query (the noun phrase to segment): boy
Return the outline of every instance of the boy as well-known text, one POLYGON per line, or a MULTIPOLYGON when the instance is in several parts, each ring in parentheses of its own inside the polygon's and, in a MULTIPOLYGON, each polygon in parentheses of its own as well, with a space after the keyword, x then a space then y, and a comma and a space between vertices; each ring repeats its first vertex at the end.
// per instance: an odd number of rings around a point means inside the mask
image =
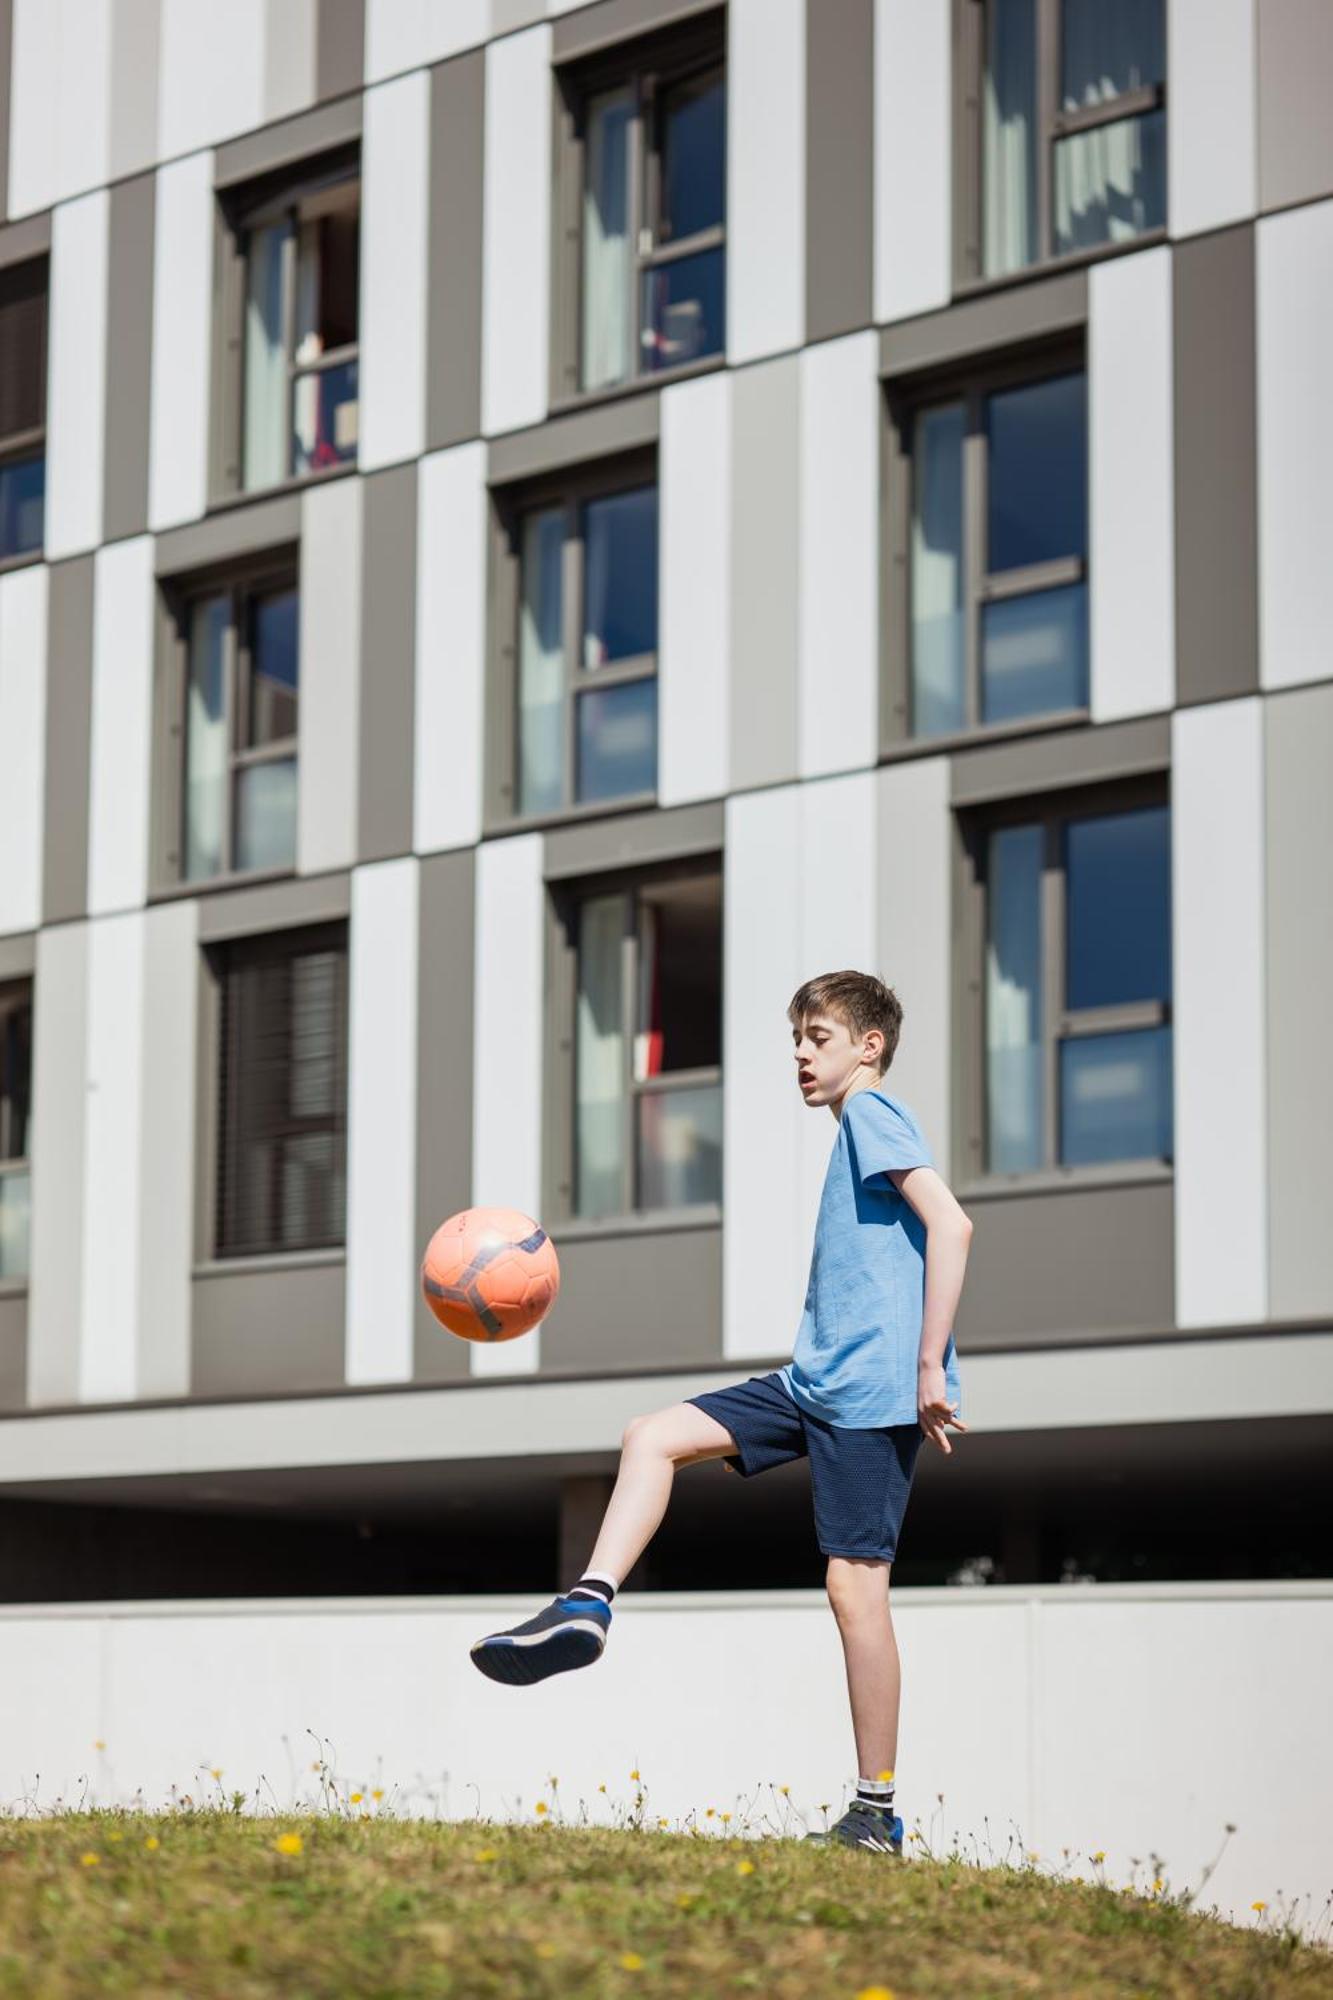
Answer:
POLYGON ((901 1670, 888 1602, 889 1575, 921 1439, 950 1455, 949 1427, 963 1432, 952 1324, 962 1286, 972 1226, 934 1167, 913 1113, 880 1087, 898 1044, 903 1012, 895 994, 872 976, 846 970, 806 982, 789 1003, 797 1083, 806 1106, 827 1105, 839 1126, 823 1186, 805 1305, 792 1361, 782 1369, 633 1419, 625 1429, 619 1473, 588 1568, 576 1585, 526 1624, 476 1641, 470 1657, 496 1681, 529 1682, 594 1661, 603 1651, 615 1592, 661 1523, 676 1467, 717 1458, 745 1478, 803 1455, 810 1458, 817 1543, 828 1559, 826 1587, 843 1641, 859 1775, 856 1799, 828 1833, 806 1836, 900 1856, 904 1827, 893 1806, 901 1670))

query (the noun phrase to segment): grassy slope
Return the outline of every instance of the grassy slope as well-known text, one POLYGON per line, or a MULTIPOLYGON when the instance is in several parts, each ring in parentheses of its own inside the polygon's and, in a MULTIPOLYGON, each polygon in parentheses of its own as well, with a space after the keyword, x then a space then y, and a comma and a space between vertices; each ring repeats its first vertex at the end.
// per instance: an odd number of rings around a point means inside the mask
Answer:
POLYGON ((1207 1995, 1212 2000, 1333 1996, 1333 1957, 1270 1931, 1240 1931, 1188 1913, 1173 1903, 1045 1877, 1036 1871, 917 1861, 901 1866, 869 1854, 804 1846, 798 1841, 695 1838, 633 1830, 305 1818, 269 1820, 210 1812, 87 1814, 0 1823, 0 1993, 39 1996, 96 1993, 208 1996, 438 1995, 552 1996, 756 1994, 780 2000, 825 1996, 1012 1995, 1207 1995), (299 1832, 300 1852, 279 1852, 280 1838, 299 1832))

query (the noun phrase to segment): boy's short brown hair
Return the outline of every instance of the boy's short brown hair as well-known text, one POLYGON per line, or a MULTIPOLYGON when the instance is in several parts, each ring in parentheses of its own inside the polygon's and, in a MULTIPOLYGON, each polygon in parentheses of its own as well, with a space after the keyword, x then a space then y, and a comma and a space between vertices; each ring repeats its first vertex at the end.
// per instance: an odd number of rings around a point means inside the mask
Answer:
POLYGON ((821 975, 800 986, 786 1010, 789 1023, 798 1028, 815 1015, 828 1015, 845 1025, 856 1040, 872 1029, 877 1029, 884 1035, 884 1050, 879 1073, 883 1075, 891 1064, 900 1036, 903 1011, 895 992, 877 978, 851 969, 821 975))

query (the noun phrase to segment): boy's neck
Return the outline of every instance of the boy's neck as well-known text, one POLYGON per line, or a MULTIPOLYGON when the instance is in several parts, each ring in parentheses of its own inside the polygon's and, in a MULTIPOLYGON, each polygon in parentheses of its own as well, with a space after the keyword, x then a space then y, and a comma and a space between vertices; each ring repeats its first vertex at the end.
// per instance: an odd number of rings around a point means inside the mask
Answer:
POLYGON ((840 1124, 844 1107, 849 1098, 863 1089, 875 1087, 881 1080, 877 1075, 866 1072, 853 1078, 840 1098, 833 1100, 830 1107, 836 1119, 840 1124))

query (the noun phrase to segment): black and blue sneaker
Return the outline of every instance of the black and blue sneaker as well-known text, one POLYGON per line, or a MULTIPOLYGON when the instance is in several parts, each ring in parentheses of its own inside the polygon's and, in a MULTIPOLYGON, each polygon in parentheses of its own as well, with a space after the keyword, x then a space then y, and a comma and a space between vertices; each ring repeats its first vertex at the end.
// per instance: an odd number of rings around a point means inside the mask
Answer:
POLYGON ((476 1668, 493 1680, 514 1684, 530 1684, 557 1673, 589 1665, 601 1657, 612 1618, 611 1606, 598 1597, 558 1597, 537 1615, 519 1626, 478 1640, 469 1650, 476 1668))
POLYGON ((813 1832, 805 1836, 809 1841, 863 1848, 901 1858, 905 1825, 899 1816, 854 1799, 847 1810, 837 1822, 825 1832, 813 1832))

